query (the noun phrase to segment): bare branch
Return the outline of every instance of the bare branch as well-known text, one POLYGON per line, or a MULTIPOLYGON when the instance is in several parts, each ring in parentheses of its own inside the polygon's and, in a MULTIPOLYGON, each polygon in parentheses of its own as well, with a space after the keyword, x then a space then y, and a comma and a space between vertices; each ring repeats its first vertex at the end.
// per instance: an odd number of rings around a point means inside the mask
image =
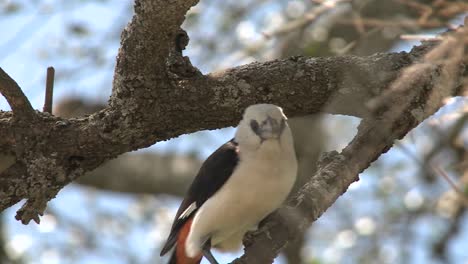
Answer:
MULTIPOLYGON (((140 153, 124 154, 112 160, 106 162, 102 165, 95 169, 78 178, 76 182, 84 186, 118 192, 142 194, 167 194, 171 195, 182 196, 188 188, 194 176, 194 172, 201 166, 201 161, 193 155, 179 154, 170 154, 148 153, 140 153)), ((75 117, 79 117, 97 112, 105 108, 105 104, 98 102, 90 102, 82 98, 76 97, 62 99, 55 107, 55 115, 68 118, 75 117)))
MULTIPOLYGON (((176 42, 181 33, 180 25, 183 21, 185 12, 198 1, 174 0, 169 5, 166 1, 137 0, 135 4, 135 16, 122 34, 122 44, 118 57, 110 103, 107 108, 87 117, 66 119, 37 112, 37 118, 29 122, 15 123, 9 112, 0 112, 0 132, 5 133, 0 139, 0 145, 5 153, 16 153, 16 163, 0 175, 0 211, 23 199, 29 200, 17 216, 26 223, 40 214, 44 203, 53 198, 60 189, 86 172, 96 168, 104 162, 123 153, 148 146, 179 135, 196 131, 230 126, 237 123, 244 108, 251 104, 266 102, 281 105, 290 117, 325 111, 367 117, 372 114, 364 103, 388 89, 392 81, 398 78, 404 68, 419 61, 436 43, 425 43, 408 53, 377 54, 369 57, 346 56, 314 59, 299 57, 262 63, 255 63, 202 77, 191 65, 188 59, 180 54, 180 45, 176 42), (173 68, 179 68, 190 75, 178 75, 173 68)), ((436 68, 427 66, 420 77, 411 82, 411 86, 421 92, 419 99, 423 100, 433 90, 442 89, 447 96, 456 96, 461 89, 444 90, 438 81, 442 76, 450 76, 455 85, 467 75, 464 61, 455 66, 461 70, 449 75, 436 68)), ((401 121, 411 127, 423 120, 410 115, 401 121)), ((430 111, 422 112, 422 117, 441 106, 436 95, 432 101, 430 111)), ((427 102, 417 101, 416 105, 423 107, 427 102)))
POLYGON ((53 95, 54 80, 55 70, 53 67, 48 67, 47 70, 46 85, 45 100, 44 104, 43 111, 48 113, 52 113, 53 95))
POLYGON ((453 77, 459 74, 461 69, 460 64, 465 65, 464 54, 464 48, 467 36, 465 28, 461 28, 454 34, 458 41, 453 41, 450 36, 437 47, 432 50, 425 56, 423 61, 405 69, 400 76, 382 96, 378 98, 379 104, 385 104, 385 109, 380 109, 378 115, 365 117, 358 129, 358 133, 346 148, 340 153, 334 152, 326 153, 319 163, 319 170, 288 205, 272 215, 255 235, 247 237, 245 244, 245 255, 231 263, 272 263, 277 254, 284 248, 289 240, 303 232, 335 202, 338 197, 346 191, 350 184, 360 179, 357 176, 383 153, 389 150, 393 145, 394 141, 401 138, 418 124, 431 115, 439 108, 445 96, 452 94, 455 89, 460 86, 459 79, 453 77), (432 86, 437 88, 428 93, 422 93, 427 86, 432 86), (435 72, 443 72, 434 81, 431 76, 435 72), (447 56, 448 51, 453 51, 454 57, 447 56))
MULTIPOLYGON (((166 77, 166 60, 175 49, 175 39, 180 33, 180 26, 188 9, 198 1, 174 1, 169 4, 165 1, 137 0, 135 4, 135 14, 132 21, 122 35, 122 48, 119 54, 115 74, 113 92, 110 101, 112 107, 86 119, 81 119, 71 121, 42 114, 33 122, 16 124, 0 115, 0 129, 8 126, 15 131, 15 138, 21 140, 9 146, 1 139, 0 146, 8 146, 4 151, 17 153, 17 164, 26 176, 23 182, 14 181, 14 177, 3 176, 19 173, 11 167, 3 173, 0 179, 0 211, 23 198, 29 199, 17 215, 17 219, 27 224, 31 219, 37 221, 48 200, 54 197, 59 190, 85 172, 95 168, 106 160, 125 152, 135 144, 141 147, 151 145, 154 140, 143 140, 134 134, 134 128, 147 138, 154 138, 155 134, 164 135, 157 130, 158 123, 154 121, 154 113, 148 109, 158 110, 153 106, 163 103, 158 100, 151 100, 147 96, 149 91, 156 90, 162 91, 172 88, 166 77), (92 150, 86 147, 94 144, 100 142, 101 151, 92 150), (151 121, 148 126, 135 125, 138 120, 145 122, 151 121), (26 126, 34 126, 33 130, 26 126)), ((33 112, 31 107, 23 95, 19 101, 12 101, 12 97, 6 94, 15 113, 22 110, 22 103, 33 112)), ((159 98, 154 92, 150 97, 159 98)))
POLYGON ((15 81, 0 67, 0 91, 2 95, 6 98, 14 114, 20 117, 28 119, 32 117, 35 113, 29 101, 24 94, 21 89, 15 81))
POLYGON ((301 28, 303 28, 309 25, 319 17, 326 12, 332 10, 338 6, 352 1, 348 0, 338 0, 333 2, 327 3, 323 3, 313 8, 299 18, 288 22, 283 25, 279 28, 271 32, 265 32, 264 35, 266 38, 270 38, 274 36, 279 36, 301 28))
POLYGON ((455 183, 453 181, 447 173, 443 169, 438 166, 431 166, 432 170, 433 170, 438 174, 445 179, 445 180, 456 193, 457 194, 461 204, 462 204, 466 207, 468 207, 468 198, 464 191, 458 187, 459 186, 455 183))
MULTIPOLYGON (((186 79, 160 79, 151 74, 133 79, 117 89, 115 83, 111 106, 93 115, 77 119, 66 119, 38 113, 38 120, 19 130, 24 134, 16 144, 7 144, 8 136, 0 138, 0 145, 5 147, 5 151, 20 153, 17 157, 29 176, 23 181, 14 181, 9 177, 0 177, 0 210, 10 206, 12 201, 24 198, 37 198, 45 193, 44 200, 55 196, 55 192, 85 172, 95 168, 107 160, 123 153, 150 145, 185 133, 234 125, 238 120, 243 109, 248 105, 261 102, 275 103, 282 106, 290 117, 325 111, 366 117, 370 113, 364 103, 387 89, 392 81, 398 77, 404 67, 411 65, 435 45, 431 42, 420 46, 409 53, 379 54, 368 57, 345 56, 313 59, 301 57, 262 63, 255 63, 211 75, 186 79)), ((426 91, 435 89, 432 80, 442 73, 429 67, 427 73, 412 83, 413 87, 425 87, 426 91)), ((15 126, 7 113, 0 113, 0 129, 11 135, 11 131, 5 128, 15 126)), ((455 79, 462 78, 467 74, 462 70, 455 79)), ((459 91, 454 89, 449 96, 455 96, 459 91)))

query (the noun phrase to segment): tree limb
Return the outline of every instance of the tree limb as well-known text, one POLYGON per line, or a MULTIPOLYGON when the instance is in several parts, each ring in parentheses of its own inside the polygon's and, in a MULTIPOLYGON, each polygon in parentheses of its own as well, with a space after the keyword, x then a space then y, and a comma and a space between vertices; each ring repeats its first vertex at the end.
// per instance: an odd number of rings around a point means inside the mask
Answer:
POLYGON ((362 120, 356 136, 341 153, 334 151, 325 154, 320 162, 318 171, 312 178, 285 207, 272 214, 263 226, 254 235, 248 236, 245 242, 245 254, 240 258, 232 262, 237 264, 246 263, 272 263, 277 254, 284 248, 290 239, 303 232, 335 202, 338 197, 346 191, 350 184, 359 179, 358 175, 382 154, 391 148, 395 140, 400 139, 418 124, 438 110, 444 97, 451 94, 461 87, 461 79, 455 77, 461 73, 466 74, 466 44, 468 40, 467 30, 462 28, 455 34, 455 39, 447 38, 438 46, 426 54, 421 62, 413 65, 404 70, 399 77, 377 101, 386 106, 378 117, 367 117, 362 120), (432 78, 435 72, 442 72, 436 79, 432 78), (427 87, 432 87, 430 92, 426 92, 427 87))
MULTIPOLYGON (((183 196, 194 177, 194 172, 198 170, 201 165, 201 161, 193 155, 181 154, 164 154, 144 152, 140 153, 123 154, 112 160, 106 162, 102 165, 95 169, 78 178, 76 182, 82 185, 103 190, 139 194, 166 194, 179 196, 183 196)), ((105 104, 101 102, 94 102, 77 97, 71 97, 63 99, 56 104, 54 111, 55 115, 66 118, 79 117, 97 112, 105 108, 105 104)))
POLYGON ((28 119, 32 117, 35 112, 26 96, 24 94, 21 89, 15 81, 0 68, 0 92, 7 100, 14 114, 22 118, 28 119))
MULTIPOLYGON (((52 116, 45 113, 38 113, 36 118, 27 124, 16 124, 8 112, 0 112, 0 132, 5 131, 5 137, 0 138, 0 145, 8 152, 16 153, 16 164, 3 172, 0 178, 0 211, 24 198, 28 200, 16 217, 26 223, 33 219, 37 220, 48 200, 54 197, 59 190, 85 172, 94 169, 105 161, 129 151, 149 146, 156 142, 194 131, 230 126, 237 123, 244 108, 253 103, 266 102, 282 105, 289 116, 295 116, 323 112, 346 114, 364 117, 370 113, 363 103, 388 89, 390 83, 397 78, 402 69, 421 59, 424 54, 435 45, 427 42, 409 53, 378 54, 368 57, 348 56, 312 59, 303 57, 252 64, 205 76, 201 76, 180 53, 180 26, 188 9, 198 1, 175 0, 169 4, 165 1, 137 0, 135 4, 135 14, 131 22, 124 31, 116 66, 112 93, 109 105, 106 109, 87 117, 66 119, 52 116), (175 70, 185 68, 183 78, 175 70), (22 131, 20 137, 11 131, 22 131), (178 63, 179 67, 172 67, 178 63)), ((431 70, 431 78, 436 78, 442 74, 431 70)), ((466 77, 466 72, 461 72, 456 78, 466 77)), ((454 91, 449 95, 454 96, 459 92, 454 91)), ((434 88, 428 85, 428 91, 434 88)))
POLYGON ((136 78, 136 83, 125 85, 114 84, 114 91, 110 107, 85 118, 69 119, 58 118, 42 113, 25 127, 18 127, 7 112, 0 113, 0 130, 5 129, 6 137, 0 138, 0 145, 5 147, 4 151, 17 153, 17 161, 27 175, 24 182, 11 182, 9 177, 0 177, 0 211, 12 205, 11 202, 27 198, 54 197, 57 192, 48 192, 52 189, 58 190, 84 173, 97 167, 105 161, 122 153, 151 145, 158 141, 165 140, 185 133, 234 125, 238 121, 241 111, 248 105, 260 102, 271 102, 283 106, 290 116, 309 114, 324 111, 361 116, 365 115, 366 108, 361 103, 385 90, 391 80, 396 77, 401 69, 417 60, 430 46, 426 45, 410 53, 380 54, 365 58, 349 56, 324 59, 311 59, 300 57, 238 67, 220 74, 181 80, 161 79, 142 81, 154 75, 136 78), (6 142, 14 130, 23 133, 20 140, 15 139, 13 144, 6 142), (150 90, 163 84, 172 87, 169 91, 163 88, 152 91, 150 90), (377 69, 381 70, 380 78, 369 78, 380 74, 377 69), (348 105, 360 105, 355 107, 348 107, 348 105))

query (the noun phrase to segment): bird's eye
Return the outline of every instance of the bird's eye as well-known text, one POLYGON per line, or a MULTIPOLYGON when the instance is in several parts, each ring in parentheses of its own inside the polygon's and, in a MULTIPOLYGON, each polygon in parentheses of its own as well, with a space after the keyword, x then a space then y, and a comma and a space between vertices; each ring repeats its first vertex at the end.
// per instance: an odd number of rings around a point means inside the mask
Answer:
POLYGON ((251 128, 254 132, 254 133, 259 134, 259 125, 257 121, 255 120, 251 120, 250 124, 251 128))

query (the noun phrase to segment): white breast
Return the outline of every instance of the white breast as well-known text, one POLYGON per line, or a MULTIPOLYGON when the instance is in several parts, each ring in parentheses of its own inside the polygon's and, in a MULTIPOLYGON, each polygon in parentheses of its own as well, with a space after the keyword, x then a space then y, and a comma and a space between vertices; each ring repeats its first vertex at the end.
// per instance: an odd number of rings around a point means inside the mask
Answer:
POLYGON ((244 151, 240 149, 240 162, 233 174, 218 192, 204 203, 195 216, 189 236, 186 242, 187 255, 196 255, 199 251, 202 243, 211 236, 211 245, 222 250, 237 250, 241 245, 243 235, 254 227, 265 217, 280 206, 288 195, 295 181, 297 172, 297 163, 292 142, 270 140, 265 142, 255 151, 244 151))

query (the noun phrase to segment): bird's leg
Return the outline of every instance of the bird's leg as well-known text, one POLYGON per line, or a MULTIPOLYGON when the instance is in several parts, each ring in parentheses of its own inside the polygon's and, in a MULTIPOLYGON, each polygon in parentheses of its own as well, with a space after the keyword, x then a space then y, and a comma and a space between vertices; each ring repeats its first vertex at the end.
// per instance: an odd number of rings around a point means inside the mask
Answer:
POLYGON ((212 264, 219 264, 212 254, 210 250, 211 246, 211 240, 209 240, 205 242, 202 250, 203 254, 208 261, 212 264))

